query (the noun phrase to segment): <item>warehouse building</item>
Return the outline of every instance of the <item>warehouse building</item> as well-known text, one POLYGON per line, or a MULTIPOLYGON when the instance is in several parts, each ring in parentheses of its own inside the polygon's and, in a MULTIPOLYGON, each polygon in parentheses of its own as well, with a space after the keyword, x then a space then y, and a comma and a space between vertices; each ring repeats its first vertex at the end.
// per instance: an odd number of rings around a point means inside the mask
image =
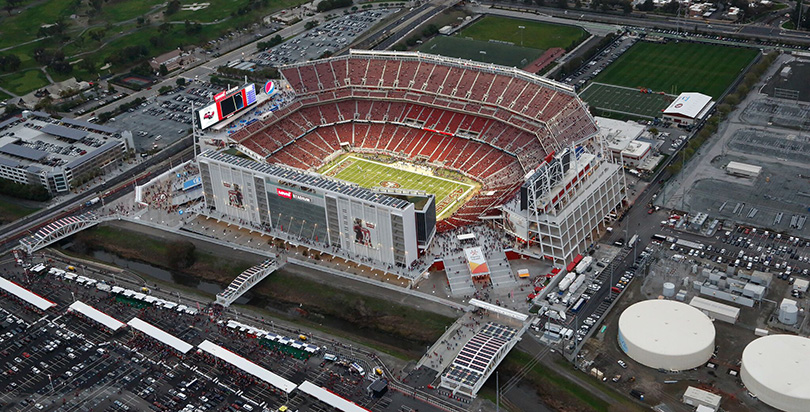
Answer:
POLYGON ((739 317, 740 309, 735 307, 696 296, 690 301, 689 305, 699 310, 712 319, 723 321, 731 324, 735 324, 739 317))
POLYGON ((67 193, 75 186, 89 179, 106 173, 119 167, 127 155, 128 147, 132 147, 132 137, 130 132, 82 121, 67 118, 59 119, 52 118, 48 113, 27 111, 21 116, 12 118, 0 123, 0 177, 22 184, 32 184, 45 186, 51 194, 67 193))
POLYGON ((389 265, 409 266, 418 258, 418 240, 426 241, 435 232, 435 208, 423 208, 416 210, 415 204, 406 200, 286 166, 264 164, 227 154, 208 151, 198 156, 205 200, 209 213, 220 214, 254 227, 280 230, 303 242, 320 245, 323 249, 336 248, 356 256, 358 260, 368 259, 389 265), (433 227, 424 227, 416 234, 419 223, 433 227))
POLYGON ((685 392, 682 399, 684 403, 696 407, 702 406, 711 411, 717 411, 720 407, 722 397, 713 393, 690 386, 689 386, 685 392))
POLYGON ((759 176, 762 170, 762 167, 733 161, 730 161, 726 167, 726 172, 729 174, 744 177, 755 179, 759 176))
POLYGON ((699 93, 690 92, 680 94, 667 108, 663 110, 662 114, 665 121, 670 121, 678 125, 689 126, 696 124, 705 118, 714 106, 715 103, 710 96, 699 93))

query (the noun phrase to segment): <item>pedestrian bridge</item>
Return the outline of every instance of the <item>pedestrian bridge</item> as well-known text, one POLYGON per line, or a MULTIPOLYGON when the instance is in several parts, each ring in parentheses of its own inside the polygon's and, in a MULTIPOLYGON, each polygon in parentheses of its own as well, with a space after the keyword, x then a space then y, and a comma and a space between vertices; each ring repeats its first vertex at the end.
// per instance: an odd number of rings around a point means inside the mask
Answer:
POLYGON ((89 212, 79 215, 66 217, 57 220, 39 229, 35 233, 20 240, 21 247, 30 255, 39 250, 51 244, 97 224, 108 219, 101 219, 95 214, 89 212))
POLYGON ((286 264, 286 258, 277 256, 276 258, 267 260, 260 264, 249 268, 243 272, 224 290, 216 295, 215 303, 225 307, 227 307, 235 301, 256 284, 273 272, 286 264))

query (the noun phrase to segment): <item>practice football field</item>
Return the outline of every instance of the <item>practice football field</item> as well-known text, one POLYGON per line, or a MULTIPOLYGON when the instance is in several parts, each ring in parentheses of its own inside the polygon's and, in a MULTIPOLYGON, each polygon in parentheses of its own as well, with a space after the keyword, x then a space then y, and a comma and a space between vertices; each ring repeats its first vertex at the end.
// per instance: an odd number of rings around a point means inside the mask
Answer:
POLYGON ((365 188, 376 188, 383 187, 396 189, 419 190, 435 195, 436 209, 437 218, 442 218, 447 216, 460 205, 458 201, 464 198, 474 189, 473 185, 434 176, 430 176, 400 169, 389 165, 349 155, 320 172, 324 175, 354 183, 365 188))
POLYGON ((591 83, 578 95, 584 100, 594 107, 600 109, 624 114, 635 115, 652 118, 661 116, 661 111, 667 107, 677 96, 654 93, 641 93, 638 89, 609 85, 598 83, 591 83))
POLYGON ((595 78, 594 82, 634 88, 643 88, 674 95, 684 92, 699 92, 717 98, 721 95, 741 72, 756 56, 759 51, 755 49, 714 44, 685 42, 653 43, 641 41, 635 44, 618 59, 607 67, 595 78))

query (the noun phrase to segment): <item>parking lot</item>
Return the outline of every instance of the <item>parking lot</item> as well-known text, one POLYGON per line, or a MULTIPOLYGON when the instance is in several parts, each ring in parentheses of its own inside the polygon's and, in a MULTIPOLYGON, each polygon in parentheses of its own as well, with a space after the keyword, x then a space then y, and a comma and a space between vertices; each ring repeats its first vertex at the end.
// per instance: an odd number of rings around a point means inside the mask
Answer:
POLYGON ((155 97, 137 107, 115 117, 115 121, 109 124, 122 129, 132 131, 136 152, 141 153, 163 148, 178 140, 187 136, 191 133, 192 123, 191 103, 198 109, 203 107, 211 98, 215 94, 222 91, 222 87, 217 87, 210 84, 194 81, 191 85, 179 87, 166 94, 155 97))
POLYGON ((355 12, 326 22, 282 44, 260 53, 248 60, 260 66, 273 66, 273 67, 316 59, 326 53, 334 53, 346 47, 362 34, 388 16, 399 11, 399 9, 377 9, 355 12))
MULTIPOLYGON (((264 326, 268 331, 313 343, 323 349, 311 356, 301 356, 280 346, 269 346, 258 340, 251 330, 231 324, 226 314, 203 305, 200 311, 178 311, 174 307, 152 305, 111 293, 109 287, 88 286, 77 278, 59 277, 46 270, 39 274, 28 273, 7 263, 3 265, 3 276, 59 305, 41 314, 6 294, 0 295, 0 365, 4 365, 0 410, 19 411, 38 410, 61 411, 222 411, 276 409, 282 406, 303 411, 328 411, 329 406, 297 390, 289 395, 227 363, 195 350, 183 355, 154 339, 131 328, 123 328, 114 332, 89 319, 64 311, 69 303, 78 300, 84 302, 122 322, 136 317, 194 346, 207 339, 297 384, 307 380, 373 411, 396 410, 407 404, 420 410, 433 410, 431 406, 390 391, 383 396, 374 398, 367 395, 366 388, 378 375, 376 369, 379 362, 371 352, 333 340, 309 335, 301 339, 301 330, 274 324, 264 326)), ((88 277, 97 272, 97 268, 81 268, 88 277)))

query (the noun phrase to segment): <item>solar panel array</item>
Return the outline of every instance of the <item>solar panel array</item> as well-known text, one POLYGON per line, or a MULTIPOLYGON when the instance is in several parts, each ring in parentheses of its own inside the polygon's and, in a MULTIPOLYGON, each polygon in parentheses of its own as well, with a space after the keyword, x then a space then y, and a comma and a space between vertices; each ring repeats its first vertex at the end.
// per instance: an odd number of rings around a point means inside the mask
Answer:
POLYGON ((487 375, 492 364, 502 349, 516 336, 518 331, 513 328, 493 322, 489 322, 465 344, 444 374, 445 378, 458 382, 464 385, 472 386, 483 377, 487 375))

